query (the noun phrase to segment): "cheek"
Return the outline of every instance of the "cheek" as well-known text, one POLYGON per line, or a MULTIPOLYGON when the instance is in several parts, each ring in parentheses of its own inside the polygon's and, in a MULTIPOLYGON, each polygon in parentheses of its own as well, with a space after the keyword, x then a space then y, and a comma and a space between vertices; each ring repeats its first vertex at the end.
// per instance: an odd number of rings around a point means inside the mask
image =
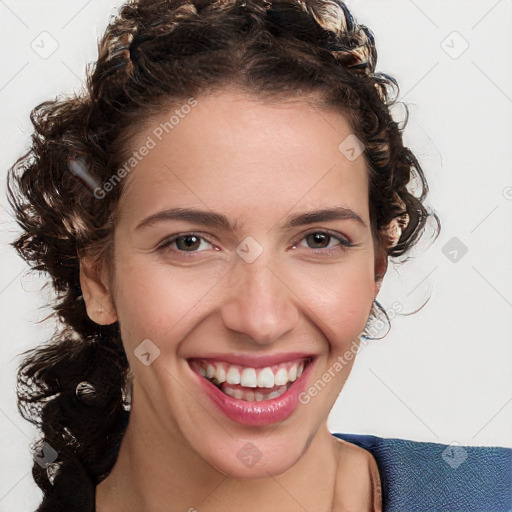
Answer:
POLYGON ((297 276, 295 287, 297 294, 308 307, 313 320, 324 329, 326 334, 332 343, 346 344, 349 340, 358 335, 365 327, 375 294, 375 284, 373 266, 362 263, 357 265, 350 265, 328 266, 320 271, 317 269, 311 273, 305 272, 297 276))
POLYGON ((130 344, 137 343, 142 339, 154 337, 156 342, 172 331, 176 333, 183 329, 201 315, 202 303, 207 297, 213 286, 221 279, 222 275, 217 272, 206 273, 195 268, 182 268, 170 267, 162 264, 148 263, 147 258, 135 259, 128 261, 120 261, 116 268, 117 273, 115 294, 117 311, 120 324, 130 340, 130 344))

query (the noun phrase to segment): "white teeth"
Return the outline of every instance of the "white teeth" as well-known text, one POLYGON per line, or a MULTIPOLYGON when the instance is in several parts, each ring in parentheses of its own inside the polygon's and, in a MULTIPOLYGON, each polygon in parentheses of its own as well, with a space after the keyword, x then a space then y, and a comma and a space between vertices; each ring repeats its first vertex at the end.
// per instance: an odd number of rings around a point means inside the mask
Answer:
POLYGON ((260 387, 269 388, 273 388, 275 384, 274 379, 274 375, 270 367, 264 367, 260 372, 257 379, 257 386, 260 387))
POLYGON ((215 369, 214 377, 217 381, 220 384, 226 381, 226 372, 223 366, 219 365, 217 365, 215 369))
POLYGON ((288 381, 288 373, 286 369, 284 368, 280 368, 275 375, 275 385, 285 385, 288 381))
POLYGON ((257 369, 249 367, 241 367, 238 365, 230 365, 227 363, 216 361, 199 361, 194 363, 194 367, 198 370, 201 375, 219 385, 224 382, 235 385, 240 384, 244 387, 249 388, 272 388, 275 386, 283 386, 296 380, 302 375, 305 364, 304 360, 299 363, 284 363, 272 367, 268 366, 261 369, 257 369))
POLYGON ((239 389, 234 389, 236 390, 232 390, 232 395, 234 398, 241 399, 243 398, 244 393, 243 391, 239 389))
POLYGON ((241 372, 240 384, 245 387, 257 387, 256 370, 253 368, 246 368, 241 372))
POLYGON ((223 387, 223 392, 228 395, 239 400, 250 401, 261 401, 268 400, 276 398, 280 396, 287 391, 288 386, 282 386, 276 390, 268 394, 256 391, 245 391, 238 388, 232 388, 228 386, 223 387))
POLYGON ((238 369, 232 366, 233 367, 230 367, 226 375, 226 381, 230 384, 240 384, 240 380, 241 378, 240 373, 238 369))
POLYGON ((230 396, 234 397, 234 392, 235 390, 230 388, 226 388, 224 391, 224 393, 230 396))

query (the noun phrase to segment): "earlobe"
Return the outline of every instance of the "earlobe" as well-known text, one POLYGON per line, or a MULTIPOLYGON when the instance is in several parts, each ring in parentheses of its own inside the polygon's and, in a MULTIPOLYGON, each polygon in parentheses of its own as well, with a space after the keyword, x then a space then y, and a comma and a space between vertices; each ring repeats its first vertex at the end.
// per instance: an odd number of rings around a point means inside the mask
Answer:
POLYGON ((374 296, 376 297, 380 291, 381 286, 382 282, 383 276, 377 275, 375 277, 375 292, 374 296))
POLYGON ((80 264, 80 284, 88 316, 94 322, 100 325, 109 325, 117 321, 117 317, 109 288, 102 275, 98 265, 81 259, 80 264))
POLYGON ((376 265, 375 272, 375 297, 377 296, 380 290, 385 274, 387 270, 388 262, 387 256, 380 259, 382 260, 376 265))

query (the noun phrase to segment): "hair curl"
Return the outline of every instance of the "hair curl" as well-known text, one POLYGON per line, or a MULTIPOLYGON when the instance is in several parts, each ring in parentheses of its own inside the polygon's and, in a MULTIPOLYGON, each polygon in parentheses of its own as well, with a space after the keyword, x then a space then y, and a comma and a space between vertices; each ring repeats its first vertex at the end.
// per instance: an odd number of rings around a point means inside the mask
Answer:
POLYGON ((377 57, 373 35, 368 28, 356 22, 345 5, 339 0, 142 0, 126 3, 112 20, 99 44, 98 62, 87 68, 86 88, 78 94, 43 102, 30 112, 34 129, 30 149, 8 172, 8 198, 23 233, 12 245, 35 270, 49 274, 57 296, 53 307, 61 325, 47 345, 31 350, 18 371, 18 407, 24 418, 40 427, 43 440, 57 451, 60 468, 52 485, 44 468, 34 462, 33 477, 45 495, 39 511, 54 509, 56 490, 73 468, 80 467, 96 485, 111 471, 127 420, 122 401, 129 370, 117 322, 107 326, 96 325, 87 315, 79 280, 79 261, 86 256, 99 261, 110 261, 117 203, 123 190, 122 182, 99 201, 68 172, 67 163, 71 157, 81 159, 103 183, 126 161, 132 137, 159 111, 184 100, 233 85, 262 101, 306 100, 321 108, 336 109, 347 117, 357 137, 364 143, 370 181, 369 194, 370 216, 377 254, 392 257, 403 256, 418 240, 429 216, 440 226, 439 219, 423 205, 429 188, 417 159, 402 141, 402 129, 390 116, 390 106, 397 101, 398 84, 392 76, 375 72, 377 57), (396 245, 390 247, 385 227, 406 212, 410 218, 396 245), (87 406, 75 397, 76 385, 86 379, 99 391, 94 405, 87 406), (408 190, 415 180, 417 190, 408 190))

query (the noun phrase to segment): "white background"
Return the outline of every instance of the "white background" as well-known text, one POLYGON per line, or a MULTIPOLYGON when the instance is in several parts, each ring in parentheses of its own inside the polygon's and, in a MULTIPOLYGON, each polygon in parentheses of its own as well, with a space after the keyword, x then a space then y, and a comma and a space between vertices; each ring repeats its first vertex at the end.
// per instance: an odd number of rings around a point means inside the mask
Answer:
MULTIPOLYGON (((390 266, 380 298, 386 309, 398 300, 406 313, 415 310, 430 296, 427 306, 412 316, 394 317, 392 330, 383 340, 370 342, 360 352, 350 377, 329 419, 330 430, 435 442, 512 447, 512 174, 511 169, 512 137, 511 0, 474 1, 462 0, 353 0, 347 2, 356 18, 375 33, 379 57, 377 69, 395 76, 401 87, 400 97, 411 108, 405 141, 418 156, 431 186, 429 203, 443 220, 442 236, 432 245, 424 244, 404 266, 390 266), (462 256, 461 244, 468 248, 462 256)), ((1 313, 0 376, 0 512, 26 512, 36 510, 41 495, 32 480, 29 444, 36 431, 18 415, 15 402, 15 372, 20 360, 16 355, 47 340, 52 331, 51 322, 36 324, 51 311, 43 307, 50 295, 38 292, 44 281, 26 272, 26 265, 7 244, 15 237, 17 228, 6 211, 5 180, 7 169, 27 149, 31 127, 28 114, 33 107, 61 92, 78 91, 85 72, 85 63, 95 59, 97 41, 120 0, 45 0, 0 0, 0 48, 1 162, 0 183, 0 309, 1 313), (43 59, 31 46, 43 48, 48 51, 58 44, 53 54, 43 59)))

